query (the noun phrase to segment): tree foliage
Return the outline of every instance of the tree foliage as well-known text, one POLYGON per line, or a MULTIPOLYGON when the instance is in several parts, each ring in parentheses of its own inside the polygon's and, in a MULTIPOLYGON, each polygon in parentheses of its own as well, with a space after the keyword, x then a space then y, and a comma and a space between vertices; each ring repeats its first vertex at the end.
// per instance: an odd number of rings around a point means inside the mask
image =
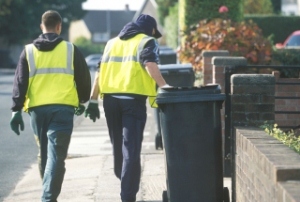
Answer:
POLYGON ((244 7, 244 13, 247 14, 273 14, 273 8, 271 0, 245 0, 244 7))
POLYGON ((59 12, 63 18, 62 35, 66 33, 72 20, 76 20, 82 18, 85 13, 81 5, 85 0, 47 0, 49 1, 35 0, 26 1, 22 0, 1 0, 0 7, 0 37, 8 44, 16 44, 25 42, 30 41, 38 36, 41 32, 40 27, 41 17, 43 13, 47 10, 55 10, 59 12))
POLYGON ((178 45, 178 30, 179 26, 178 17, 178 4, 177 2, 174 6, 169 8, 169 14, 165 19, 165 30, 167 30, 166 34, 165 32, 166 38, 166 44, 174 49, 177 49, 178 45))
POLYGON ((9 7, 11 3, 12 0, 0 0, 0 17, 4 16, 10 13, 10 11, 9 7))
POLYGON ((169 14, 169 8, 174 6, 177 2, 178 4, 178 0, 156 0, 156 1, 158 5, 157 12, 158 10, 159 22, 163 25, 164 25, 164 21, 165 17, 167 17, 169 14))

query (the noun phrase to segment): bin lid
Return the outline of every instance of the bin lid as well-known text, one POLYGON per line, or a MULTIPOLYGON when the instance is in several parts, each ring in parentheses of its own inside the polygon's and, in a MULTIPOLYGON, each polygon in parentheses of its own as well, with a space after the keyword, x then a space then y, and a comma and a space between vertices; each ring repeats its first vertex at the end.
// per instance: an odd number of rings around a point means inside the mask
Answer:
POLYGON ((156 100, 157 104, 174 103, 190 102, 211 101, 224 101, 225 99, 225 94, 220 92, 222 91, 221 90, 220 85, 215 84, 217 85, 209 85, 197 87, 181 87, 161 88, 159 89, 158 94, 156 100))
POLYGON ((187 64, 170 64, 158 65, 158 66, 161 72, 162 71, 174 71, 172 70, 179 71, 193 71, 193 68, 191 64, 189 63, 185 63, 187 64))
POLYGON ((173 49, 169 47, 165 46, 160 46, 159 49, 159 55, 176 55, 176 51, 173 49))

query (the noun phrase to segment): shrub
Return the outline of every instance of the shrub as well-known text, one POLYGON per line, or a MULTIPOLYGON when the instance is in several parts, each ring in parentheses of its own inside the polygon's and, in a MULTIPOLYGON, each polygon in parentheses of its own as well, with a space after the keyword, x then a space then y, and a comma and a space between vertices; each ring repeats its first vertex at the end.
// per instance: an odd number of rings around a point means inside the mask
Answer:
MULTIPOLYGON (((299 57, 300 53, 300 49, 275 49, 272 54, 272 64, 275 65, 295 66, 299 66, 300 62, 300 58, 299 57)), ((299 78, 299 69, 297 68, 285 68, 280 70, 280 78, 299 78)))
POLYGON ((267 123, 265 123, 265 124, 261 126, 269 135, 277 139, 281 142, 289 147, 295 151, 300 154, 300 136, 297 136, 295 135, 293 130, 287 132, 283 132, 282 130, 277 127, 277 124, 271 125, 267 123))
POLYGON ((84 37, 80 37, 76 39, 74 43, 82 53, 85 56, 96 53, 102 53, 104 49, 104 45, 100 44, 94 44, 90 41, 92 40, 87 39, 84 37))
POLYGON ((184 44, 180 47, 179 54, 179 60, 183 62, 187 62, 192 64, 195 70, 202 71, 202 56, 201 54, 203 50, 228 50, 231 56, 244 56, 248 60, 248 64, 269 64, 271 60, 272 47, 271 42, 262 36, 261 29, 256 24, 251 21, 233 22, 231 20, 227 19, 216 18, 211 20, 202 20, 197 24, 194 27, 186 36, 184 44))

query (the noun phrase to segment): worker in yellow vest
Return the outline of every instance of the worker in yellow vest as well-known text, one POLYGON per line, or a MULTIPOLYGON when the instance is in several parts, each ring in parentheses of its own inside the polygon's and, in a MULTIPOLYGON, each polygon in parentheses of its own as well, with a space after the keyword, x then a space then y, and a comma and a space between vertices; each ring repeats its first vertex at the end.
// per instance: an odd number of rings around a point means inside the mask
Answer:
POLYGON ((73 128, 73 122, 74 114, 79 115, 84 112, 84 103, 88 101, 90 97, 91 83, 90 73, 84 58, 78 48, 71 43, 64 40, 59 36, 61 32, 62 19, 59 13, 55 11, 49 10, 42 15, 41 22, 41 26, 42 34, 30 44, 26 45, 20 56, 15 75, 12 98, 13 102, 12 108, 11 128, 16 134, 20 134, 19 129, 24 130, 24 123, 22 117, 22 108, 30 114, 32 128, 39 147, 39 166, 40 174, 43 180, 43 185, 42 202, 55 202, 60 192, 65 172, 65 161, 73 128))
POLYGON ((114 170, 115 174, 121 181, 121 196, 122 202, 136 202, 136 194, 139 189, 141 171, 140 156, 144 129, 146 121, 146 99, 148 98, 151 106, 155 107, 156 87, 166 87, 168 86, 161 74, 157 64, 159 63, 157 38, 162 36, 158 30, 156 21, 152 16, 143 14, 138 17, 136 21, 126 24, 117 37, 108 41, 101 59, 100 72, 96 75, 91 95, 91 100, 84 114, 95 122, 100 116, 98 105, 98 97, 103 98, 103 105, 108 128, 111 142, 113 146, 114 162, 114 170))

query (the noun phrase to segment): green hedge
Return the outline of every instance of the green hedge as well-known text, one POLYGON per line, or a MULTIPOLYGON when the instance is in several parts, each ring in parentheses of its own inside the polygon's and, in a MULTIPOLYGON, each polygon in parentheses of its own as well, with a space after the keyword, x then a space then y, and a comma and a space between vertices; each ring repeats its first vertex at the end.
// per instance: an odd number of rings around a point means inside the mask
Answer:
POLYGON ((106 45, 102 44, 97 44, 90 42, 92 41, 84 37, 80 37, 76 39, 74 43, 82 53, 84 57, 85 57, 91 54, 99 53, 103 53, 104 47, 106 45))
POLYGON ((277 43, 282 43, 292 32, 296 30, 300 30, 300 16, 289 16, 269 15, 245 15, 244 18, 245 21, 252 20, 261 28, 264 36, 268 37, 272 36, 272 40, 274 44, 277 43))
MULTIPOLYGON (((299 58, 300 53, 300 49, 282 49, 278 50, 274 49, 272 53, 272 64, 275 65, 295 66, 300 66, 300 56, 299 58)), ((287 68, 280 71, 280 77, 285 78, 299 78, 299 70, 296 68, 287 68)))

